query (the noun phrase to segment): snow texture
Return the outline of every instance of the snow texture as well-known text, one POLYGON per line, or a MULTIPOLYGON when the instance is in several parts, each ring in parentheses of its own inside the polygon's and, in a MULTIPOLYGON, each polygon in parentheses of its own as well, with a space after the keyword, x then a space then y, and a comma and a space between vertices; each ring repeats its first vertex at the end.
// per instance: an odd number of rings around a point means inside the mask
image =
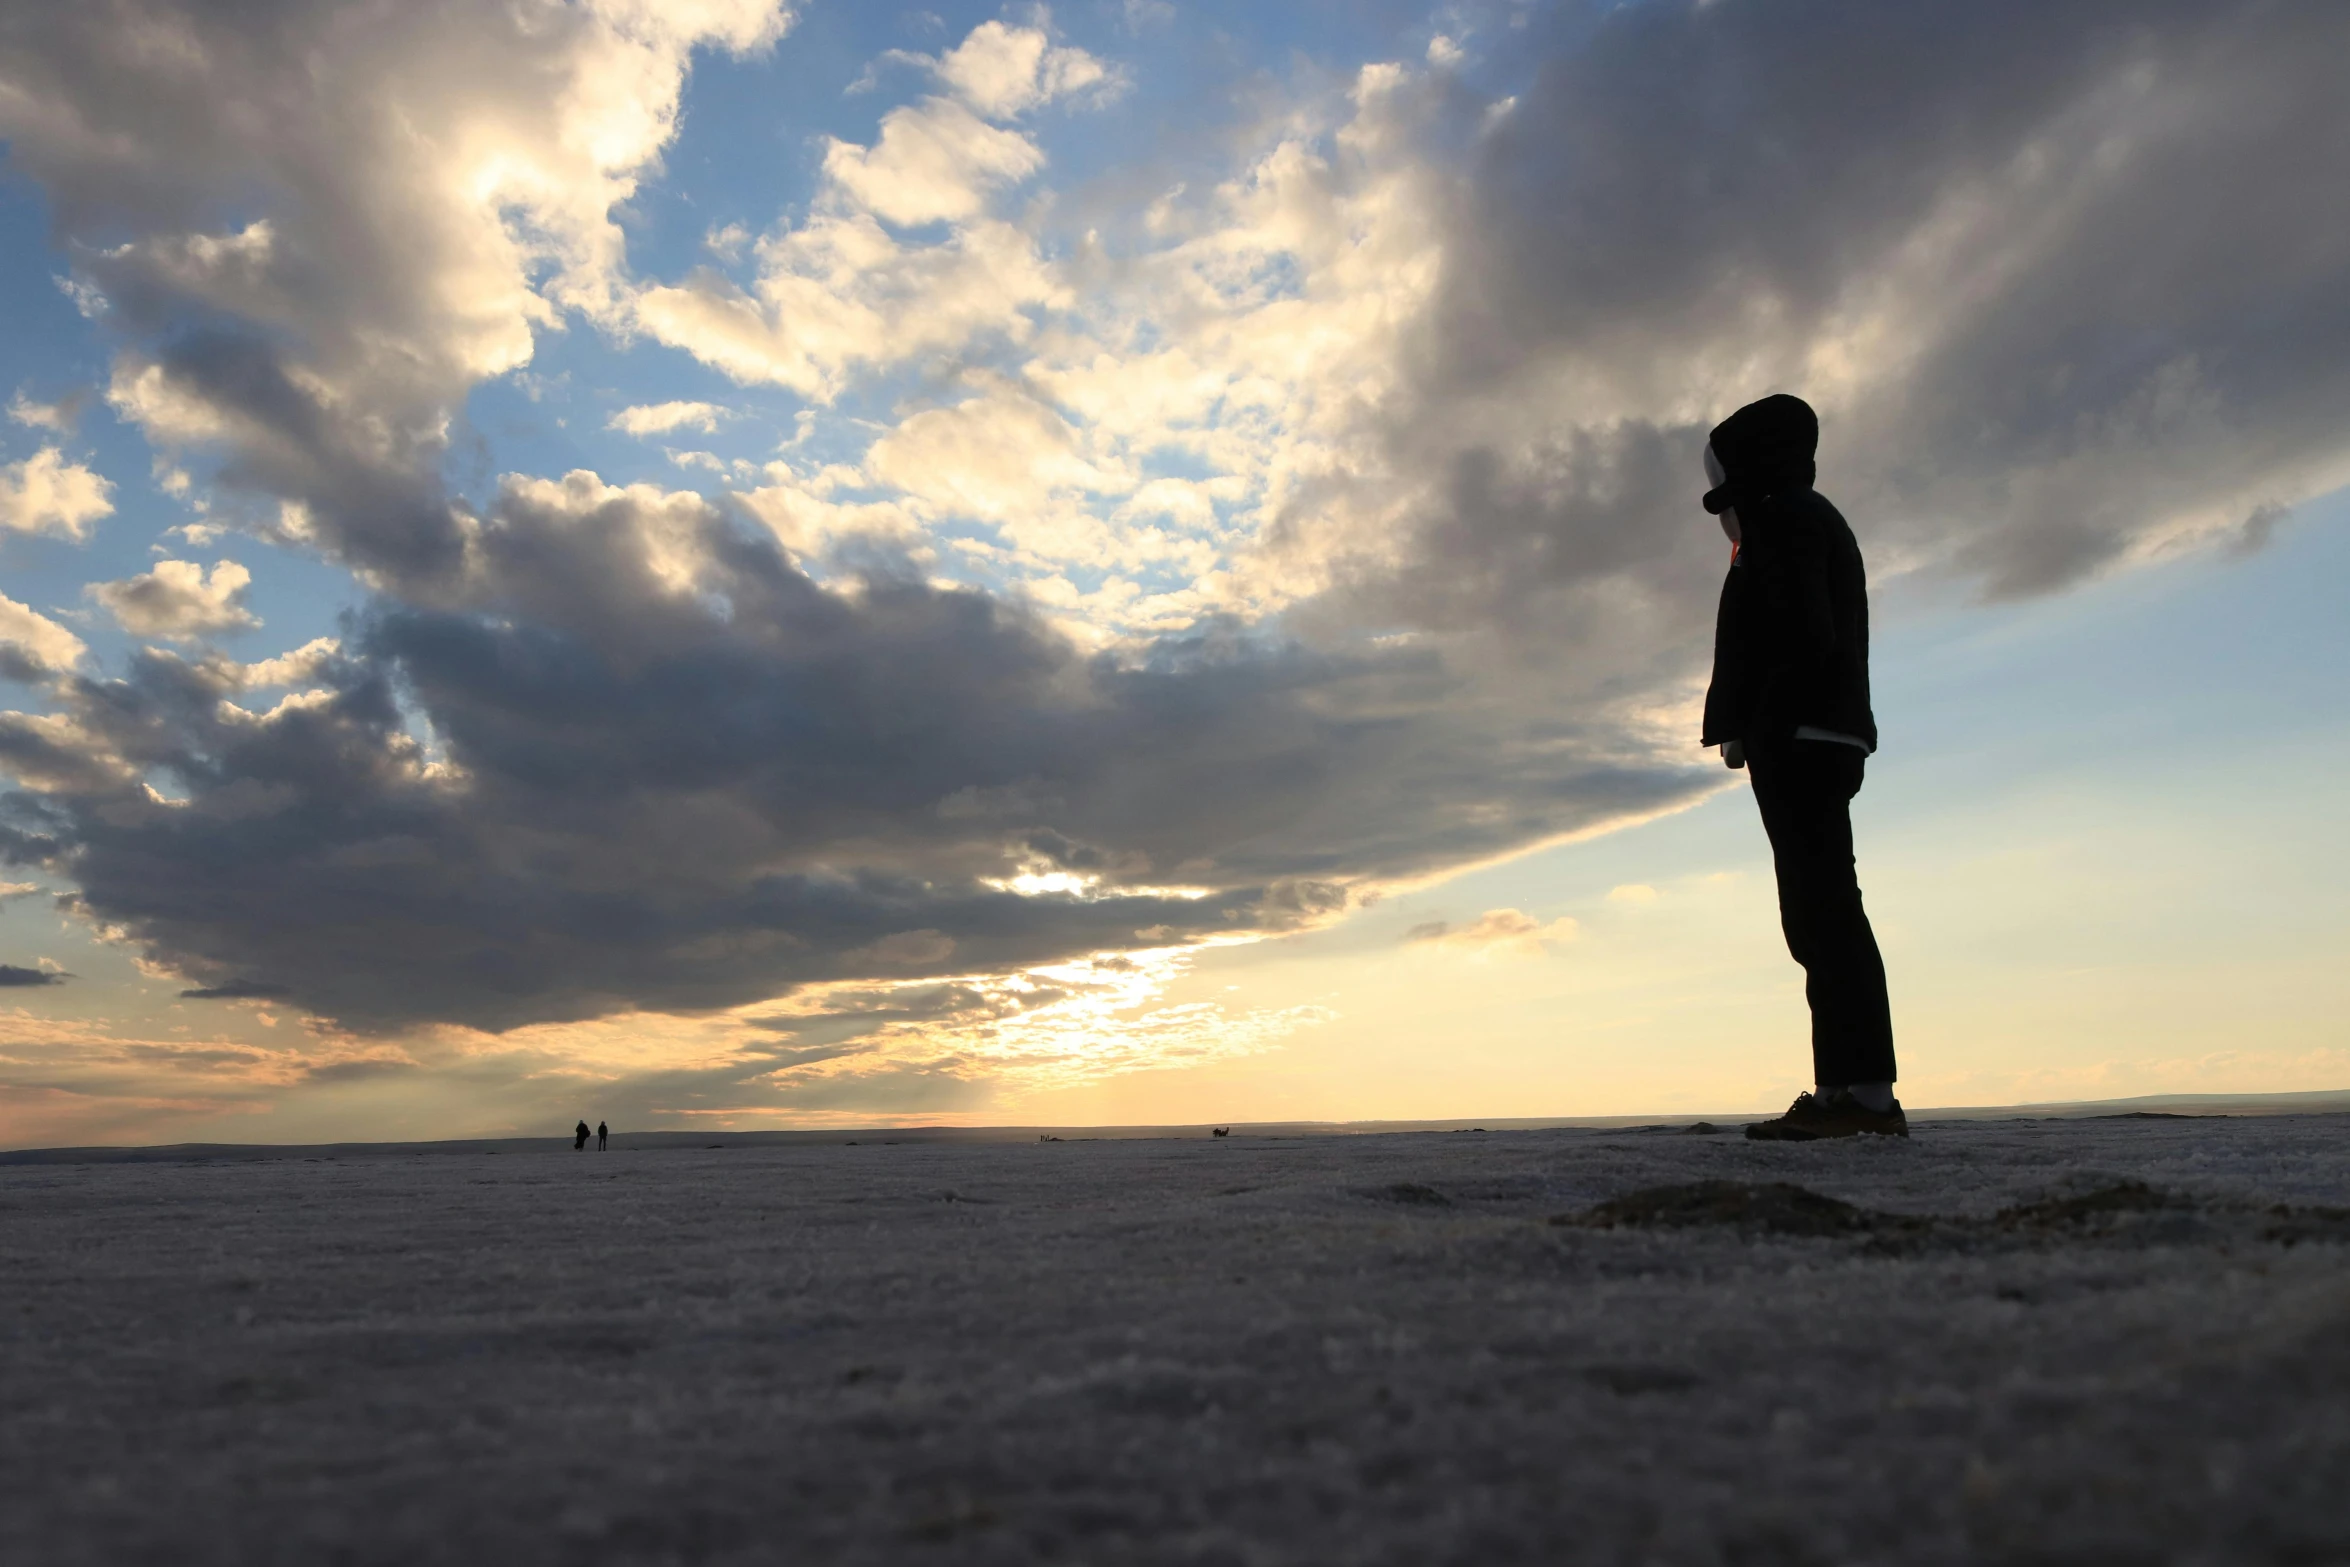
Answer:
POLYGON ((850 1133, 820 1142, 350 1156, 0 1165, 0 1559, 13 1563, 725 1563, 2268 1562, 2350 1558, 2350 1116, 1925 1124, 1913 1140, 1789 1146, 1679 1129, 956 1144, 850 1133))

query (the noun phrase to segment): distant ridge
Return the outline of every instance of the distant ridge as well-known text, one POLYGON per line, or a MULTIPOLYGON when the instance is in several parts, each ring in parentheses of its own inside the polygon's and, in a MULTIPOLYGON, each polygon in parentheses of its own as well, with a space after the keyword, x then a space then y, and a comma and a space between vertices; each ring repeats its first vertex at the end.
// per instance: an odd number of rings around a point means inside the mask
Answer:
MULTIPOLYGON (((1065 1126, 928 1126, 613 1133, 613 1152, 825 1144, 965 1143, 1210 1138, 1213 1127, 1202 1125, 1065 1126)), ((0 1165, 331 1160, 410 1156, 572 1153, 570 1134, 548 1136, 434 1141, 309 1144, 209 1144, 0 1149, 0 1165)), ((1921 1108, 1910 1111, 1915 1121, 2120 1117, 2260 1116, 2350 1113, 2350 1089, 2280 1094, 2142 1096, 2122 1099, 2001 1106, 1921 1108)), ((1226 1123, 1233 1138, 1276 1138, 1450 1132, 1677 1127, 1697 1123, 1736 1124, 1775 1112, 1750 1111, 1638 1116, 1456 1119, 1405 1121, 1226 1123)))
POLYGON ((1932 1107, 1910 1112, 1913 1119, 2083 1118, 2117 1114, 2233 1115, 2254 1116, 2350 1112, 2350 1089, 2291 1093, 2228 1095, 2157 1095, 2107 1100, 1982 1107, 1932 1107))

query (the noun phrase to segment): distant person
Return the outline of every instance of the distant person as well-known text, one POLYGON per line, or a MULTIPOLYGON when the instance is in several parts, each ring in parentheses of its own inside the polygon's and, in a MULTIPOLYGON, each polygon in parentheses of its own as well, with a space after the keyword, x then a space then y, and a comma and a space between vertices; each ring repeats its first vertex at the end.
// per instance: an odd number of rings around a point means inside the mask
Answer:
POLYGON ((1718 517, 1734 549, 1719 607, 1713 673, 1705 705, 1701 744, 1720 746, 1726 765, 1747 770, 1773 854, 1783 928, 1791 953, 1807 973, 1815 1083, 1782 1117, 1748 1126, 1747 1136, 1767 1140, 1808 1140, 1864 1134, 1908 1136, 1906 1117, 1892 1090, 1896 1072, 1885 972, 1857 881, 1849 807, 1878 741, 1870 700, 1865 570, 1854 535, 1839 511, 1814 489, 1818 418, 1803 400, 1780 393, 1743 407, 1712 430, 1704 461, 1711 486, 1702 505, 1718 517))
POLYGON ((600 1120, 595 1131, 599 1151, 606 1151, 608 1136, 608 1125, 600 1120))
POLYGON ((584 1150, 590 1131, 583 1118, 577 1125, 575 1129, 575 1151, 584 1150))

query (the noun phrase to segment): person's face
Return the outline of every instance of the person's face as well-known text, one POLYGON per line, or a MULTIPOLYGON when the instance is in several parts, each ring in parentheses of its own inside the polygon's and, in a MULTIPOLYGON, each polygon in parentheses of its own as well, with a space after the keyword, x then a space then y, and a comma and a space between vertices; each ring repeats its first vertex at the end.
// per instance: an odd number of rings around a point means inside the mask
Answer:
MULTIPOLYGON (((1726 482, 1726 474, 1709 442, 1704 451, 1704 465, 1710 488, 1717 488, 1726 482)), ((1719 515, 1719 520, 1726 537, 1733 545, 1737 545, 1742 537, 1735 507, 1724 508, 1719 515)))

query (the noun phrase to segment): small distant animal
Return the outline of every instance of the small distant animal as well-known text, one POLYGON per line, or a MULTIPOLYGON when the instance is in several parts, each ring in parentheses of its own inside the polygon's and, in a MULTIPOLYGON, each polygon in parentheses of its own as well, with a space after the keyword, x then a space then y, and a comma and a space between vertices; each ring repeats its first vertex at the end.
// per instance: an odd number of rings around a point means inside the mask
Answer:
POLYGON ((1230 1127, 1212 1128, 1212 1136, 1216 1138, 1227 1138, 1230 1134, 1230 1127))

